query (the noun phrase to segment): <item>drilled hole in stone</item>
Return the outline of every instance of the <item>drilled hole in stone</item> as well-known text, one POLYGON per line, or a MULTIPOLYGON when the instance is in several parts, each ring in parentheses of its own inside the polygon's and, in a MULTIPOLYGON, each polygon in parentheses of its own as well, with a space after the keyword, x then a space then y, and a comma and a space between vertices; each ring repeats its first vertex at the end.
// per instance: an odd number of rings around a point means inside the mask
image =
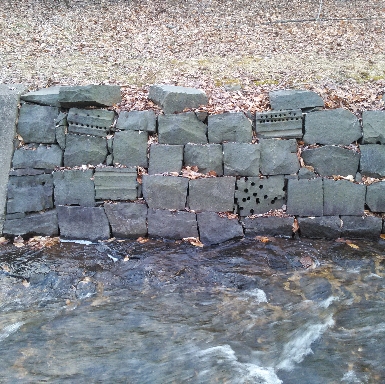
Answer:
POLYGON ((254 194, 253 192, 253 196, 256 197, 257 195, 256 191, 254 194))
POLYGON ((240 211, 244 210, 244 208, 240 206, 240 208, 239 206, 240 211))
POLYGON ((255 186, 255 182, 251 182, 251 186, 255 186))
POLYGON ((263 185, 259 185, 259 189, 263 189, 263 185))
POLYGON ((245 202, 246 202, 246 198, 242 198, 242 201, 245 202))
POLYGON ((258 197, 256 200, 256 204, 260 204, 260 199, 258 197))
POLYGON ((271 204, 274 204, 275 202, 275 200, 273 200, 272 199, 271 204))
POLYGON ((250 209, 250 214, 254 214, 254 209, 250 209))
POLYGON ((247 188, 243 190, 245 191, 243 192, 248 193, 248 189, 247 188))
POLYGON ((264 195, 264 199, 267 199, 269 197, 266 195, 264 195))
POLYGON ((247 200, 250 200, 250 196, 249 197, 248 195, 247 200))

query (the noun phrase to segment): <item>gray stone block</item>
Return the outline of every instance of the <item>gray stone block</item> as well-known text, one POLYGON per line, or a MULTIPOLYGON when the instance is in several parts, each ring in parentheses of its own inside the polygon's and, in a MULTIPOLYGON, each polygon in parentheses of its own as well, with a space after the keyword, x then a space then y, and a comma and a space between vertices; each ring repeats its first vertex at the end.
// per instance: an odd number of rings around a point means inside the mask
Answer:
POLYGON ((68 128, 67 119, 67 113, 60 113, 55 120, 55 135, 56 141, 62 150, 66 149, 65 148, 66 140, 66 136, 68 128))
POLYGON ((137 177, 137 171, 135 167, 125 168, 103 167, 104 168, 96 168, 94 176, 95 190, 95 198, 98 200, 137 200, 137 190, 138 186, 137 177))
POLYGON ((106 213, 112 230, 113 237, 120 238, 135 238, 147 235, 147 207, 145 204, 129 203, 115 203, 117 204, 105 203, 104 208, 106 213))
POLYGON ((183 145, 175 145, 155 144, 150 145, 149 160, 149 174, 158 174, 172 172, 180 172, 182 168, 183 158, 183 145))
POLYGON ((221 243, 229 240, 241 238, 244 236, 243 230, 242 226, 237 219, 230 219, 226 217, 220 217, 217 213, 213 212, 202 212, 197 214, 197 218, 199 230, 200 240, 204 245, 212 245, 221 243))
POLYGON ((324 215, 328 216, 345 215, 363 215, 364 213, 365 198, 366 192, 366 187, 367 186, 353 183, 347 180, 338 180, 324 179, 323 183, 324 187, 324 215))
POLYGON ((58 101, 61 107, 65 108, 97 106, 102 107, 112 106, 121 102, 121 92, 119 86, 105 85, 88 85, 86 86, 66 86, 60 87, 58 101))
POLYGON ((360 171, 363 176, 367 176, 376 178, 380 178, 385 176, 385 146, 376 144, 368 144, 366 145, 361 145, 360 148, 361 153, 360 166, 360 171))
POLYGON ((60 237, 66 239, 79 239, 92 241, 105 240, 110 237, 110 229, 108 219, 103 207, 88 207, 66 206, 57 206, 58 220, 60 232, 60 237))
POLYGON ((344 145, 348 145, 360 139, 362 135, 360 124, 356 116, 350 111, 343 109, 334 109, 332 110, 318 111, 306 114, 305 117, 305 133, 303 139, 306 144, 344 145))
POLYGON ((207 130, 207 126, 197 118, 193 112, 184 113, 175 115, 162 115, 158 116, 158 139, 160 144, 183 145, 189 143, 203 144, 207 143, 207 138, 206 134, 207 130))
POLYGON ((261 147, 261 151, 260 170, 263 175, 271 175, 292 174, 297 173, 300 167, 297 155, 297 145, 296 140, 292 139, 288 140, 270 139, 263 139, 260 141, 261 147))
POLYGON ((177 211, 171 212, 167 210, 148 209, 148 235, 151 237, 157 237, 173 239, 182 239, 188 237, 193 237, 197 238, 199 236, 197 227, 196 214, 191 212, 181 211, 177 211))
POLYGON ((272 216, 268 217, 244 218, 242 222, 245 229, 245 236, 254 236, 259 235, 281 237, 287 237, 289 238, 293 236, 293 231, 294 217, 279 217, 272 216))
POLYGON ((101 137, 77 135, 75 134, 66 134, 66 147, 64 153, 64 167, 71 167, 85 165, 97 165, 102 164, 105 162, 107 154, 107 142, 105 138, 101 137))
POLYGON ((319 95, 314 92, 306 90, 277 90, 269 92, 269 97, 271 106, 273 110, 299 109, 306 110, 316 108, 323 108, 324 104, 323 100, 319 95))
POLYGON ((229 176, 259 176, 260 160, 260 144, 236 143, 223 143, 223 150, 224 175, 229 176))
POLYGON ((202 105, 206 105, 208 101, 206 94, 200 89, 186 87, 166 85, 152 85, 149 90, 148 98, 154 102, 162 108, 165 114, 171 114, 181 112, 185 109, 196 108, 202 105))
POLYGON ((366 199, 366 203, 369 208, 372 212, 385 212, 385 181, 381 181, 381 182, 374 183, 367 186, 366 199))
POLYGON ((368 216, 363 217, 361 216, 341 216, 342 223, 343 223, 341 236, 345 238, 353 238, 370 239, 379 240, 382 228, 382 220, 380 217, 368 216))
POLYGON ((54 86, 52 87, 45 88, 35 91, 26 93, 19 98, 24 101, 42 105, 60 107, 59 98, 59 94, 60 86, 54 86))
POLYGON ((53 173, 54 189, 54 197, 55 205, 68 205, 91 206, 95 206, 95 188, 93 178, 93 170, 66 170, 64 171, 58 171, 53 173))
POLYGON ((298 179, 309 179, 317 177, 317 176, 314 172, 309 169, 305 167, 303 167, 299 169, 298 174, 298 179))
POLYGON ((287 195, 287 213, 291 215, 306 216, 321 216, 324 214, 323 181, 320 177, 315 179, 304 179, 296 180, 294 179, 288 180, 287 195))
POLYGON ((304 150, 301 155, 306 165, 312 166, 317 173, 322 176, 329 176, 338 175, 345 176, 352 175, 354 178, 358 170, 360 158, 360 154, 354 151, 335 146, 331 146, 327 146, 304 150))
POLYGON ((4 234, 13 236, 24 235, 56 236, 58 235, 58 223, 56 210, 50 210, 45 212, 35 213, 31 214, 24 217, 12 219, 7 219, 4 224, 4 234))
POLYGON ((32 145, 24 147, 15 150, 12 163, 13 168, 26 168, 49 169, 53 169, 62 166, 62 162, 63 152, 58 145, 45 146, 43 145, 35 146, 37 145, 32 145))
POLYGON ((115 133, 113 144, 113 160, 114 164, 119 164, 129 166, 138 166, 146 168, 148 167, 147 149, 148 136, 147 132, 131 131, 121 131, 115 133))
POLYGON ((23 104, 20 109, 20 111, 17 128, 18 133, 23 139, 24 143, 43 143, 48 144, 55 143, 56 139, 55 128, 55 120, 58 116, 59 112, 58 108, 48 106, 44 106, 27 104, 23 104))
POLYGON ((237 180, 237 184, 235 194, 235 200, 238 206, 240 216, 246 216, 265 213, 271 210, 281 209, 285 202, 285 181, 284 176, 279 175, 277 176, 272 176, 268 178, 250 177, 237 180))
POLYGON ((186 205, 188 182, 187 178, 169 176, 155 175, 143 175, 142 182, 142 190, 144 198, 149 208, 160 209, 183 210, 185 209, 186 205))
POLYGON ((362 140, 363 144, 385 144, 385 111, 363 111, 362 117, 363 129, 363 138, 362 140))
POLYGON ((233 211, 234 207, 235 177, 218 177, 216 178, 206 178, 191 180, 189 182, 189 189, 188 204, 190 209, 196 211, 211 211, 218 212, 233 211))
POLYGON ((303 134, 302 127, 303 120, 302 119, 302 110, 284 110, 282 111, 273 111, 260 113, 256 113, 255 129, 258 137, 263 138, 284 138, 289 139, 302 138, 303 134))
POLYGON ((51 174, 41 174, 43 175, 29 176, 12 176, 9 178, 8 187, 7 214, 21 212, 36 212, 48 209, 53 208, 53 180, 51 174))
POLYGON ((206 174, 213 170, 219 176, 223 176, 223 152, 221 144, 208 144, 204 145, 194 144, 186 144, 184 148, 184 166, 198 166, 198 172, 206 174))
POLYGON ((214 115, 209 115, 208 120, 208 137, 209 143, 237 142, 240 143, 251 143, 252 137, 252 122, 247 118, 243 112, 237 112, 235 113, 226 113, 214 115))
POLYGON ((154 110, 147 110, 145 111, 128 111, 130 112, 124 111, 120 112, 119 116, 117 121, 116 128, 120 130, 135 130, 146 131, 152 133, 156 132, 156 116, 154 110))
POLYGON ((337 216, 323 216, 321 217, 299 217, 298 221, 301 237, 312 238, 318 238, 335 239, 340 237, 342 224, 341 219, 337 216))

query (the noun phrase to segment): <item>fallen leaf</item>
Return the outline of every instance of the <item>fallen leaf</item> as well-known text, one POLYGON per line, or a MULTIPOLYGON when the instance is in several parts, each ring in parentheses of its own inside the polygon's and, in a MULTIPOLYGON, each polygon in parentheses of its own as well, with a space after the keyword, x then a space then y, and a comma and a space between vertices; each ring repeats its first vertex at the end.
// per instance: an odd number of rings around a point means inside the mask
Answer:
POLYGON ((257 236, 254 238, 260 242, 265 243, 271 242, 270 241, 272 240, 268 237, 264 236, 257 236))
POLYGON ((380 238, 383 239, 385 239, 385 235, 383 232, 381 235, 380 233, 380 238))
POLYGON ((358 248, 360 247, 355 244, 351 243, 347 243, 347 245, 354 249, 360 249, 358 248))
POLYGON ((147 243, 149 240, 148 238, 143 237, 139 237, 136 241, 140 243, 141 244, 147 243))
POLYGON ((0 237, 0 245, 3 245, 8 244, 9 241, 4 237, 0 237))
POLYGON ((293 224, 292 228, 294 233, 298 232, 299 228, 298 220, 296 219, 295 218, 293 224))
POLYGON ((313 262, 312 258, 308 256, 304 256, 300 258, 300 262, 305 269, 306 267, 306 269, 310 267, 311 265, 312 267, 313 262))
POLYGON ((30 285, 30 284, 25 278, 22 282, 23 286, 25 287, 29 287, 30 285))
POLYGON ((199 238, 192 237, 189 237, 181 239, 186 242, 188 242, 192 245, 196 246, 197 247, 202 247, 204 246, 199 239, 199 238))

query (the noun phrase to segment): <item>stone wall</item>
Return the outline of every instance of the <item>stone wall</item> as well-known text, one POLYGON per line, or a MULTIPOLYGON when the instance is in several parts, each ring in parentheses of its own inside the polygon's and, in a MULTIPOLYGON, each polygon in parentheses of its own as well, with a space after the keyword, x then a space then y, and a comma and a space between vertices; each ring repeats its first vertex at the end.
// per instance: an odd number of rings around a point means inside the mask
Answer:
POLYGON ((207 103, 207 96, 201 90, 170 86, 151 86, 149 97, 164 110, 158 117, 153 110, 115 113, 110 107, 120 102, 120 87, 114 86, 53 87, 25 94, 23 87, 5 86, 0 89, 1 154, 0 207, 0 231, 6 236, 38 234, 73 239, 137 238, 143 236, 177 239, 198 237, 206 246, 245 236, 267 235, 291 237, 295 235, 313 238, 378 238, 383 230, 382 214, 385 208, 385 111, 364 111, 362 121, 345 109, 324 110, 322 98, 310 91, 275 91, 270 93, 271 111, 253 114, 246 111, 214 115, 191 111, 207 103), (17 120, 17 104, 19 95, 22 101, 17 120))

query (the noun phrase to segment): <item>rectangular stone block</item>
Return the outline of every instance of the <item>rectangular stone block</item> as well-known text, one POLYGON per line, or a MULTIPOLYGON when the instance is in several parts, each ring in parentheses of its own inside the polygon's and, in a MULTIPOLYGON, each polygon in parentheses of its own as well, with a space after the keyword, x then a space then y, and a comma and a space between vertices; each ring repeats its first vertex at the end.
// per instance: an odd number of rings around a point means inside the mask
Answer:
POLYGON ((156 132, 156 116, 154 110, 147 110, 145 111, 128 111, 130 112, 124 111, 120 112, 119 116, 117 121, 116 128, 120 130, 130 130, 145 131, 151 133, 156 132))
POLYGON ((316 93, 312 91, 306 90, 294 90, 289 89, 285 90, 278 90, 269 92, 269 96, 270 102, 272 109, 277 110, 296 109, 307 110, 311 110, 315 108, 323 108, 324 104, 323 99, 316 93))
POLYGON ((293 231, 294 217, 281 217, 271 216, 269 217, 243 218, 242 222, 245 229, 245 235, 248 236, 266 236, 285 237, 289 238, 293 236, 293 231))
POLYGON ((215 172, 217 176, 223 176, 223 152, 221 144, 207 144, 203 145, 195 144, 186 144, 184 147, 184 165, 192 167, 193 166, 198 166, 198 172, 205 174, 211 171, 215 172))
POLYGON ((41 89, 21 95, 20 99, 29 102, 41 105, 45 105, 49 106, 60 107, 60 105, 58 101, 59 95, 60 86, 54 86, 41 89))
POLYGON ((385 176, 385 146, 377 144, 367 144, 360 146, 361 155, 360 164, 360 171, 363 176, 367 176, 377 178, 381 178, 385 176))
POLYGON ((13 168, 26 168, 49 169, 53 169, 62 166, 63 151, 61 149, 58 145, 53 145, 49 146, 41 145, 38 146, 34 145, 30 145, 15 150, 13 158, 12 163, 13 168))
POLYGON ((104 168, 96 168, 94 176, 95 190, 95 198, 98 200, 137 200, 137 189, 138 185, 137 178, 137 171, 135 167, 125 168, 103 167, 104 168))
POLYGON ((129 130, 125 131, 116 132, 113 141, 113 160, 114 164, 119 164, 129 166, 138 166, 146 168, 148 167, 147 149, 148 133, 144 132, 134 131, 129 130))
POLYGON ((237 112, 235 113, 226 113, 214 115, 209 115, 208 120, 208 137, 209 143, 237 142, 240 143, 251 143, 252 137, 252 122, 247 118, 243 112, 237 112))
POLYGON ((343 222, 341 236, 345 238, 353 238, 370 239, 379 240, 382 229, 382 221, 381 217, 367 216, 341 216, 342 224, 343 222))
POLYGON ((362 144, 385 144, 385 111, 363 111, 362 117, 363 129, 363 133, 362 144))
POLYGON ((342 224, 341 219, 337 216, 324 216, 320 217, 299 217, 298 219, 299 229, 301 237, 312 238, 316 238, 335 239, 340 237, 342 224))
POLYGON ((223 150, 224 174, 226 176, 259 176, 260 160, 260 144, 236 143, 223 143, 223 150))
POLYGON ((380 181, 382 182, 377 182, 369 185, 367 186, 366 199, 366 203, 369 208, 372 212, 385 212, 385 181, 380 181))
POLYGON ((183 157, 183 146, 181 145, 151 144, 150 148, 149 159, 149 174, 159 174, 164 173, 175 172, 179 173, 182 169, 183 157))

